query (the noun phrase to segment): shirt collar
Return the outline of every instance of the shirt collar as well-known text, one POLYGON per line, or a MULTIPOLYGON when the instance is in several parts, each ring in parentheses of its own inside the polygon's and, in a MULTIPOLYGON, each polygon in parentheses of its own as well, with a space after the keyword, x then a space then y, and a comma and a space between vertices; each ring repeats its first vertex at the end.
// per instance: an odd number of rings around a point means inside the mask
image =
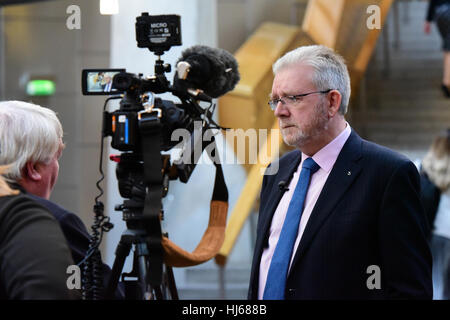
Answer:
MULTIPOLYGON (((312 156, 313 159, 320 167, 322 169, 329 173, 333 167, 336 161, 338 156, 344 145, 351 133, 351 128, 347 121, 346 126, 344 130, 334 139, 328 144, 317 152, 312 156)), ((309 157, 302 152, 302 162, 309 157)))

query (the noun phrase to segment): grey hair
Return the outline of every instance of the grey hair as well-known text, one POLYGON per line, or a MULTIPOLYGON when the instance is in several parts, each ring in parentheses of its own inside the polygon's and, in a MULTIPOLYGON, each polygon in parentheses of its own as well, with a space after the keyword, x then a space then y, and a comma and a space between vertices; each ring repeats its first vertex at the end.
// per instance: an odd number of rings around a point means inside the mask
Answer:
POLYGON ((345 115, 347 111, 351 92, 350 79, 349 73, 343 57, 324 45, 312 45, 310 46, 303 46, 286 53, 273 64, 273 71, 275 75, 281 70, 302 63, 312 67, 315 70, 312 81, 317 90, 322 90, 335 89, 340 92, 342 97, 339 109, 340 114, 345 115))
POLYGON ((63 131, 62 126, 54 111, 34 104, 20 101, 4 101, 0 103, 0 165, 10 164, 6 173, 3 174, 6 179, 11 182, 16 182, 22 178, 22 171, 28 161, 34 162, 49 163, 54 156, 58 151, 62 144, 63 131))

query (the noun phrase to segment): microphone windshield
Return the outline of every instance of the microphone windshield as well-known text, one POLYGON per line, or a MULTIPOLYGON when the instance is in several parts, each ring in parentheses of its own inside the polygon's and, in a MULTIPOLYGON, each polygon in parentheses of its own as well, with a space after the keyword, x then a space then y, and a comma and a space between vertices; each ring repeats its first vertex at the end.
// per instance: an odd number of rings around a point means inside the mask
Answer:
POLYGON ((181 57, 177 63, 177 72, 174 78, 174 87, 181 90, 194 89, 199 89, 203 90, 205 94, 211 97, 216 98, 234 89, 240 78, 237 62, 233 55, 224 49, 216 48, 200 45, 196 45, 183 51, 181 57))

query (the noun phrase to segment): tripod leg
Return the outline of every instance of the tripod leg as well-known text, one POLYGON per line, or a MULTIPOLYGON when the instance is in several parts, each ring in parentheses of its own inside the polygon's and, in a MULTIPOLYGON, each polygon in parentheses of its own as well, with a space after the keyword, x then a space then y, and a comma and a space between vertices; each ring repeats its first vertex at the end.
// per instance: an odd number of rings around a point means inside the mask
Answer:
POLYGON ((167 278, 169 290, 172 300, 179 300, 179 298, 176 285, 172 267, 168 266, 167 266, 166 270, 167 274, 167 278))
POLYGON ((148 252, 147 248, 145 243, 141 243, 136 245, 136 253, 138 257, 139 271, 139 283, 141 288, 142 300, 150 300, 154 299, 152 292, 152 288, 149 283, 147 272, 148 266, 147 262, 148 252))
POLYGON ((125 261, 130 251, 131 247, 131 243, 124 242, 123 237, 119 243, 116 250, 116 257, 113 266, 111 275, 108 284, 107 291, 106 295, 107 299, 114 299, 115 291, 117 287, 124 264, 125 261))

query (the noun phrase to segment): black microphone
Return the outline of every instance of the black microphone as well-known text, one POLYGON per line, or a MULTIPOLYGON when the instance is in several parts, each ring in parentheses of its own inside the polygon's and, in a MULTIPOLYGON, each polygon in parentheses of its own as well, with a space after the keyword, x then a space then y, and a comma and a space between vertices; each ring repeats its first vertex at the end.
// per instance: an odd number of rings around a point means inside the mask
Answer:
POLYGON ((213 98, 216 98, 232 90, 240 79, 237 62, 233 55, 224 49, 216 48, 200 45, 196 45, 183 51, 181 57, 177 63, 177 71, 174 77, 173 85, 176 90, 186 91, 189 89, 201 89, 207 95, 213 98))
POLYGON ((287 184, 287 182, 285 181, 280 181, 278 184, 279 189, 282 191, 287 191, 290 189, 286 186, 287 184))

